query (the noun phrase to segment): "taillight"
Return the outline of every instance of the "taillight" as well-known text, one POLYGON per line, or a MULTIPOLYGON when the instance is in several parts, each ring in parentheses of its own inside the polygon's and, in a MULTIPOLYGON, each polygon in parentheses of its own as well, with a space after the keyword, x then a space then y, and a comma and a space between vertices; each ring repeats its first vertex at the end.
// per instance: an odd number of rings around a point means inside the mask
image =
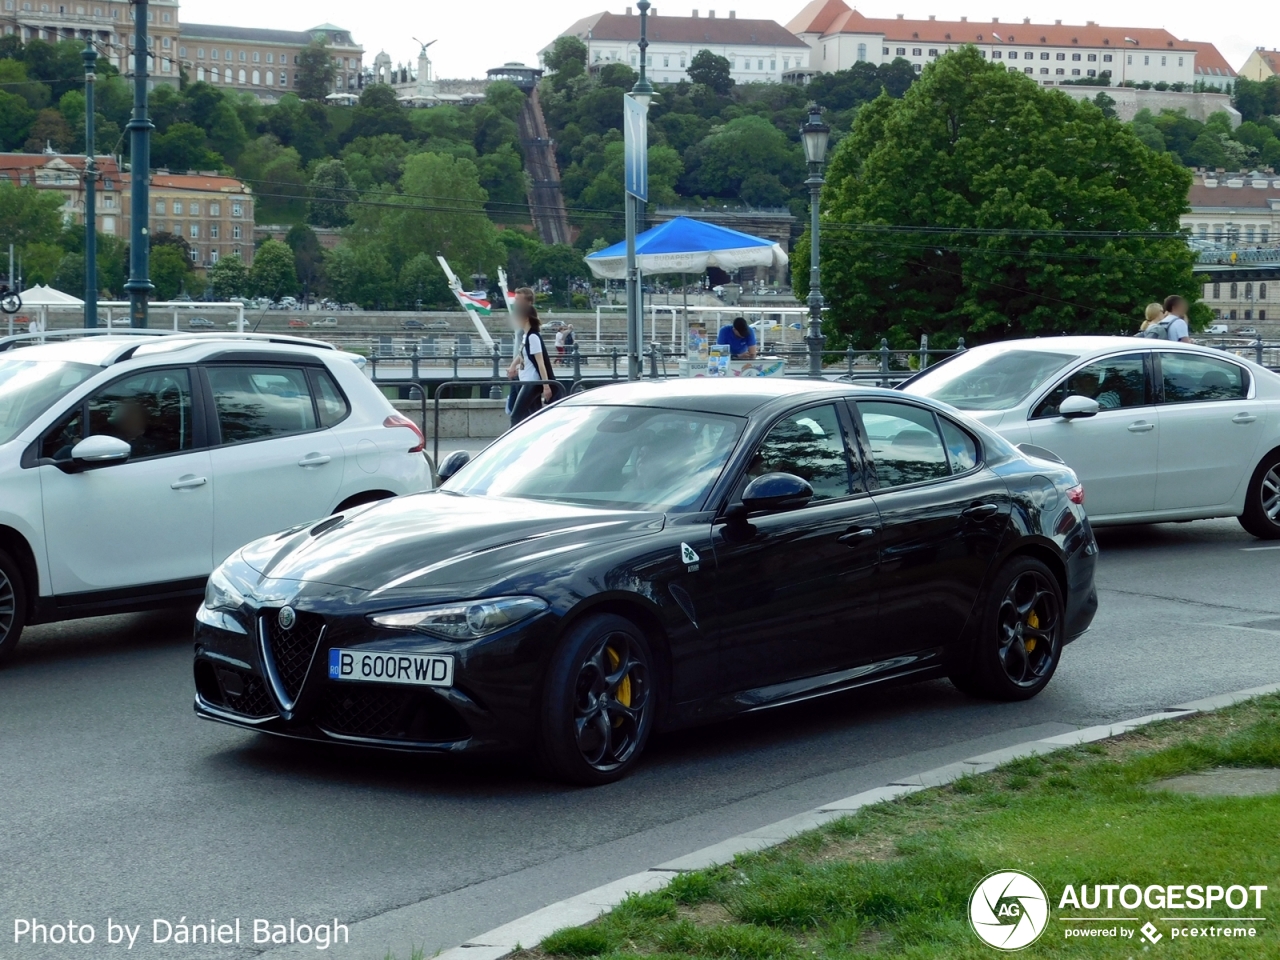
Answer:
POLYGON ((425 449, 425 435, 416 423, 409 418, 399 413, 394 413, 384 419, 383 426, 389 428, 406 428, 412 430, 417 438, 417 444, 409 449, 408 453, 422 453, 425 449))
POLYGON ((1085 501, 1085 491, 1082 484, 1078 484, 1067 490, 1067 496, 1070 502, 1077 505, 1083 505, 1085 501))

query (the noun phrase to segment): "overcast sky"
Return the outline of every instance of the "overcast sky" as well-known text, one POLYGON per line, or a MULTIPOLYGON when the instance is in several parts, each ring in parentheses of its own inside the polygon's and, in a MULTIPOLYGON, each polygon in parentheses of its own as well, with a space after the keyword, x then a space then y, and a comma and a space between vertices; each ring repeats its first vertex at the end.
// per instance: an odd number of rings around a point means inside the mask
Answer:
MULTIPOLYGON (((366 4, 338 0, 182 0, 182 19, 193 22, 303 30, 327 21, 349 29, 366 51, 366 64, 383 48, 395 61, 416 59, 418 49, 412 38, 440 41, 430 48, 437 78, 482 76, 491 67, 513 60, 535 65, 538 50, 578 18, 607 9, 621 14, 628 0, 606 6, 594 0, 434 0, 430 3, 396 0, 366 4)), ((899 13, 923 19, 932 13, 941 19, 989 20, 992 16, 1015 23, 1028 16, 1038 22, 1084 23, 1087 19, 1118 27, 1165 27, 1179 38, 1213 42, 1237 70, 1254 46, 1280 47, 1280 3, 1273 2, 1219 7, 1180 0, 979 0, 977 4, 955 0, 886 0, 856 5, 867 16, 889 18, 899 13)), ((653 0, 660 13, 688 16, 694 2, 704 14, 709 7, 724 17, 731 8, 741 17, 768 18, 785 24, 805 5, 799 0, 686 0, 678 5, 653 0)))

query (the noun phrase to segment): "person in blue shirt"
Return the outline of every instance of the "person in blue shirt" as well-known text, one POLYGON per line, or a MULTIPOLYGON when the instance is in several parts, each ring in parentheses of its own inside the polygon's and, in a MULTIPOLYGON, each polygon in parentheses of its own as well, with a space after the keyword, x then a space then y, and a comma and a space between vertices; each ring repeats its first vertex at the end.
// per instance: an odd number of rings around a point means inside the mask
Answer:
POLYGON ((757 341, 754 330, 750 327, 744 317, 737 317, 729 324, 723 327, 719 332, 716 344, 729 346, 731 358, 735 360, 745 360, 754 359, 757 354, 757 341))

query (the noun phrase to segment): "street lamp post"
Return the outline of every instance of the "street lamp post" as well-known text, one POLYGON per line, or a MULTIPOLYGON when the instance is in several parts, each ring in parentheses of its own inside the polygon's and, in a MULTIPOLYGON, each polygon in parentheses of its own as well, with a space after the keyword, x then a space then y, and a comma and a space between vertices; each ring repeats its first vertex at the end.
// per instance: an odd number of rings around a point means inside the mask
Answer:
POLYGON ((124 286, 129 293, 131 326, 144 329, 148 324, 148 300, 154 288, 149 278, 149 207, 150 134, 154 127, 147 115, 148 83, 148 37, 147 24, 148 0, 133 0, 135 20, 134 77, 134 97, 133 114, 128 126, 131 136, 131 219, 130 278, 124 286))
MULTIPOLYGON (((643 337, 643 298, 636 258, 636 236, 642 201, 639 196, 627 191, 624 195, 625 206, 627 307, 628 379, 639 380, 643 369, 642 351, 643 337)), ((646 75, 647 25, 647 13, 651 5, 650 0, 640 0, 637 4, 640 18, 639 61, 639 75, 630 95, 646 113, 654 95, 654 90, 646 75)), ((648 143, 643 131, 639 131, 640 147, 645 149, 648 143)), ((641 187, 647 194, 647 183, 641 187)))
POLYGON ((84 175, 85 206, 85 282, 84 325, 86 329, 96 328, 98 324, 97 293, 96 206, 96 191, 95 96, 97 51, 91 39, 82 53, 85 72, 86 121, 85 134, 85 151, 86 155, 84 175))
POLYGON ((808 118, 800 131, 810 175, 806 181, 810 189, 811 204, 810 273, 808 304, 810 314, 809 331, 806 338, 809 354, 809 377, 822 377, 822 355, 825 338, 822 331, 822 319, 823 299, 820 287, 820 202, 823 183, 823 167, 831 128, 822 122, 821 110, 815 102, 808 105, 808 118))

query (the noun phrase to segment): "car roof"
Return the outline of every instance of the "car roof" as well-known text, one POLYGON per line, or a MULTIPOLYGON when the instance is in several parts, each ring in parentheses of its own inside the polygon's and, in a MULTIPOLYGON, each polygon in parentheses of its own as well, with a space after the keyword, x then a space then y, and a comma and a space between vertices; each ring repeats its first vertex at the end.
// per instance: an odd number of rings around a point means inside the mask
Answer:
POLYGON ((744 417, 769 404, 790 398, 800 400, 859 395, 894 397, 902 400, 902 395, 891 390, 822 380, 774 377, 736 377, 732 378, 675 378, 626 382, 604 386, 571 396, 564 403, 572 405, 631 405, 691 409, 744 417))
POLYGON ((107 367, 123 360, 137 360, 179 354, 190 354, 185 358, 197 360, 233 347, 260 353, 278 353, 283 357, 303 352, 310 357, 323 356, 336 352, 331 345, 320 342, 312 344, 296 338, 269 338, 265 336, 230 333, 198 334, 167 334, 158 332, 153 337, 136 334, 85 336, 42 343, 22 344, 0 353, 0 359, 71 362, 107 367))
POLYGON ((973 347, 969 350, 991 353, 1000 353, 1016 350, 1079 354, 1101 353, 1131 347, 1135 349, 1147 349, 1156 348, 1205 352, 1214 348, 1189 343, 1122 335, 1107 336, 1103 335, 1081 335, 1056 337, 1028 338, 999 341, 973 347))

